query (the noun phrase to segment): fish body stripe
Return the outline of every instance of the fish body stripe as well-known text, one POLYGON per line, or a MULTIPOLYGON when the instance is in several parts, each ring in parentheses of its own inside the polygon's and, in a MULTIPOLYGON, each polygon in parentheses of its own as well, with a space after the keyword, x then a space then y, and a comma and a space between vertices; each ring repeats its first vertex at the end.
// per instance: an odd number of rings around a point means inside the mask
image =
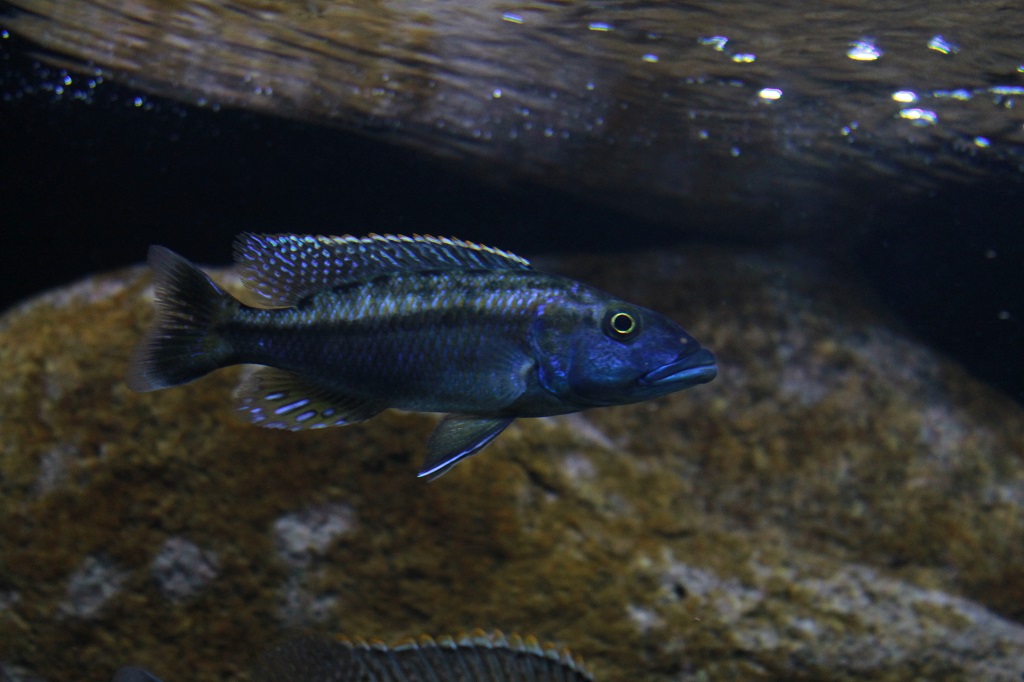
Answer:
POLYGON ((576 287, 567 287, 552 276, 535 273, 460 272, 404 275, 395 275, 339 290, 327 290, 307 299, 294 308, 280 309, 243 309, 238 316, 239 322, 260 327, 292 329, 330 325, 350 326, 352 332, 357 333, 360 328, 376 329, 391 324, 409 325, 414 321, 427 324, 440 318, 455 320, 493 321, 498 319, 531 317, 537 313, 539 307, 573 292, 576 287))

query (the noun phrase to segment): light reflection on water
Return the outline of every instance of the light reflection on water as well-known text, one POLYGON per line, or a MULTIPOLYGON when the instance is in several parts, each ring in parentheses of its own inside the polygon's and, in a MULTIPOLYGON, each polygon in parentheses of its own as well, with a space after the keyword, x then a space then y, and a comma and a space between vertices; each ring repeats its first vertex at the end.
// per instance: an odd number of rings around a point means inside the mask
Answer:
POLYGON ((945 54, 951 54, 959 52, 959 46, 947 40, 940 35, 936 35, 929 40, 927 44, 929 49, 945 54))
POLYGON ((899 114, 901 118, 911 121, 916 125, 935 125, 938 121, 938 117, 934 111, 918 108, 901 109, 899 114))
POLYGON ((846 54, 849 59, 856 61, 873 61, 877 60, 883 55, 883 51, 876 46, 872 40, 868 39, 862 39, 850 43, 850 47, 846 54))

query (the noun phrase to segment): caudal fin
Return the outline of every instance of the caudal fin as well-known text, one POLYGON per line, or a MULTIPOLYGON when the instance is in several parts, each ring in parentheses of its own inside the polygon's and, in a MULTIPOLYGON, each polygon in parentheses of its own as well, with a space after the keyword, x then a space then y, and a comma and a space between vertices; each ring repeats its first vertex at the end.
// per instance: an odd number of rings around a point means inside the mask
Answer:
POLYGON ((189 382, 225 365, 230 351, 229 344, 217 332, 217 324, 229 316, 235 301, 196 266, 165 247, 151 246, 149 252, 149 262, 154 272, 155 304, 155 320, 151 329, 137 347, 128 369, 125 383, 135 391, 146 392, 189 382))

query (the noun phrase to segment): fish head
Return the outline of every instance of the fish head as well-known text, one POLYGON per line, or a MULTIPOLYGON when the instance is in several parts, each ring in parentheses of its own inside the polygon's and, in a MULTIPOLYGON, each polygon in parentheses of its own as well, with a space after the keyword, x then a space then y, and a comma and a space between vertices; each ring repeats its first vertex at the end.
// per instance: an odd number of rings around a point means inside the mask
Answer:
POLYGON ((589 305, 563 307, 545 312, 552 318, 537 326, 535 347, 542 351, 537 359, 541 384, 550 392, 579 409, 638 402, 711 381, 717 374, 715 356, 701 345, 680 326, 659 313, 605 295, 589 305))

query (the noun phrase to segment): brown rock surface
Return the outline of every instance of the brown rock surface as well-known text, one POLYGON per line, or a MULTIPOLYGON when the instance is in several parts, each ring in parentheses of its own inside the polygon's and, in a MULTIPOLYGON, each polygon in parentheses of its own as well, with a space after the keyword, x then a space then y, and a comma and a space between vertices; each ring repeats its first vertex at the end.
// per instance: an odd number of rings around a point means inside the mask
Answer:
POLYGON ((238 372, 227 370, 183 388, 133 395, 121 382, 127 355, 152 314, 143 270, 106 274, 32 300, 0 319, 0 619, 0 662, 19 679, 107 679, 120 664, 142 663, 169 682, 243 675, 261 650, 297 627, 386 638, 480 627, 530 633, 571 646, 603 682, 726 679, 904 680, 913 678, 1018 680, 1024 666, 1024 413, 900 331, 855 284, 812 260, 694 248, 681 251, 553 261, 544 268, 573 275, 671 315, 720 356, 721 375, 714 383, 649 403, 548 419, 520 421, 483 452, 430 485, 414 477, 434 417, 390 412, 362 425, 298 435, 259 429, 234 420, 228 398, 238 372))

